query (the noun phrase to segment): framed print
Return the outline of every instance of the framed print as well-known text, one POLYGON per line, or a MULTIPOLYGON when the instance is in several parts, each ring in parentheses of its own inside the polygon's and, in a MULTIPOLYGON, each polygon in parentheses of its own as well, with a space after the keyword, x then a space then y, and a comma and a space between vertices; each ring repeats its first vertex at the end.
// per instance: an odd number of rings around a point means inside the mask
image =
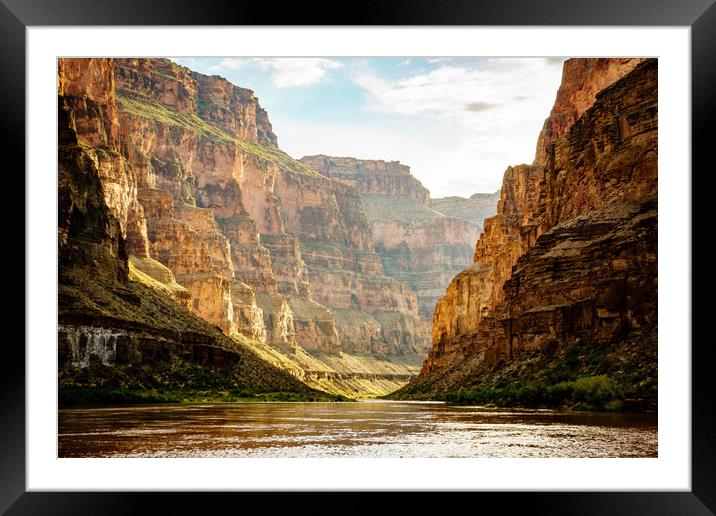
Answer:
MULTIPOLYGON (((707 350, 692 337, 692 219, 692 173, 693 158, 705 158, 705 127, 711 117, 715 8, 708 2, 532 5, 394 3, 356 14, 355 20, 313 19, 293 7, 273 15, 256 6, 174 4, 170 13, 153 4, 25 3, 4 0, 2 5, 5 133, 9 150, 25 147, 26 239, 26 351, 5 362, 3 504, 10 514, 132 512, 140 502, 131 491, 406 491, 524 492, 515 500, 550 513, 638 512, 707 514, 715 509, 713 431, 707 350)), ((190 510, 184 497, 168 506, 190 510)))

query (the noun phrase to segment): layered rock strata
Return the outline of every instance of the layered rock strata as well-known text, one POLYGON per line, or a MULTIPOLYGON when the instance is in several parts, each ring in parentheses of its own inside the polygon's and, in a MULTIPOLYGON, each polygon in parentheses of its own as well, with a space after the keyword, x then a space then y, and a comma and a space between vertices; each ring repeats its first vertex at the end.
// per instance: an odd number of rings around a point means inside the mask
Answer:
MULTIPOLYGON (((216 328, 187 309, 188 292, 175 281, 170 269, 147 257, 129 257, 121 224, 107 200, 112 198, 103 188, 102 171, 96 151, 80 141, 78 133, 88 136, 86 126, 78 132, 73 106, 78 104, 78 98, 60 95, 58 119, 58 323, 58 365, 60 386, 100 386, 105 382, 115 382, 133 370, 148 375, 161 368, 165 371, 188 363, 222 375, 235 386, 255 390, 284 390, 298 392, 311 392, 308 387, 286 372, 262 360, 248 347, 227 337, 216 328), (98 366, 117 370, 113 379, 96 376, 98 366)), ((98 69, 91 65, 85 70, 89 76, 98 69)))
MULTIPOLYGON (((410 173, 410 168, 397 162, 316 155, 303 157, 301 161, 318 170, 321 174, 356 188, 361 193, 361 200, 371 226, 375 248, 380 256, 383 268, 386 274, 408 285, 417 296, 420 307, 420 329, 427 337, 435 304, 454 275, 471 263, 473 254, 473 243, 479 237, 481 226, 463 217, 448 216, 432 207, 429 191, 410 173)), ((494 212, 494 208, 487 211, 490 216, 494 212)), ((364 342, 364 338, 358 338, 358 342, 364 342)))
MULTIPOLYGON (((237 340, 249 340, 259 347, 269 345, 280 353, 262 347, 263 357, 301 377, 309 370, 331 371, 325 367, 297 359, 300 350, 339 357, 344 352, 414 356, 426 343, 417 340, 418 303, 410 289, 384 274, 360 199, 355 189, 327 178, 280 151, 267 116, 252 91, 237 87, 222 78, 201 75, 163 59, 61 59, 59 65, 59 92, 76 124, 79 143, 96 162, 106 204, 119 224, 118 230, 131 257, 131 277, 149 284, 237 340), (367 331, 369 346, 352 344, 351 336, 367 331), (337 325, 336 309, 354 313, 359 317, 340 317, 337 325)), ((391 370, 391 382, 417 372, 413 366, 391 370)))
MULTIPOLYGON (((629 334, 652 331, 656 327, 657 149, 657 60, 650 59, 637 64, 628 73, 596 94, 591 108, 581 104, 584 91, 594 91, 604 82, 603 67, 567 61, 557 105, 582 106, 581 116, 547 145, 543 159, 539 154, 535 164, 510 167, 505 173, 497 215, 485 221, 485 229, 477 244, 474 265, 456 276, 436 308, 433 327, 433 347, 416 384, 407 389, 437 392, 458 388, 482 365, 493 366, 531 351, 576 342, 605 343, 625 338, 629 334), (574 91, 574 98, 565 99, 565 91, 574 91), (590 86, 589 72, 595 74, 594 84, 590 86), (582 84, 579 88, 564 85, 582 84)), ((625 63, 615 60, 615 68, 625 63)))
POLYGON ((391 320, 417 312, 411 292, 383 274, 356 191, 324 177, 278 150, 268 119, 251 91, 236 87, 217 77, 206 77, 162 60, 115 60, 115 72, 121 132, 125 140, 130 162, 136 169, 141 187, 162 189, 171 195, 172 203, 182 208, 169 218, 180 222, 149 222, 151 249, 172 248, 174 242, 198 240, 188 248, 199 248, 198 241, 208 248, 209 261, 197 255, 186 264, 169 265, 170 255, 160 260, 174 270, 178 281, 194 293, 197 311, 229 333, 243 327, 256 327, 251 336, 261 335, 256 321, 236 321, 230 305, 231 282, 236 280, 253 289, 258 306, 243 309, 244 319, 262 312, 268 343, 284 350, 300 345, 306 349, 338 353, 343 340, 354 331, 351 327, 336 327, 332 309, 348 309, 381 314, 380 331, 373 336, 377 342, 373 353, 416 353, 416 343, 409 326, 391 320), (383 293, 374 299, 368 299, 367 291, 383 293), (183 228, 191 228, 191 238, 183 228))
POLYGON ((584 59, 570 59, 564 62, 561 83, 557 93, 554 105, 539 134, 534 164, 544 163, 549 145, 558 138, 564 135, 583 112, 593 105, 597 93, 634 69, 645 58, 588 58, 584 59))

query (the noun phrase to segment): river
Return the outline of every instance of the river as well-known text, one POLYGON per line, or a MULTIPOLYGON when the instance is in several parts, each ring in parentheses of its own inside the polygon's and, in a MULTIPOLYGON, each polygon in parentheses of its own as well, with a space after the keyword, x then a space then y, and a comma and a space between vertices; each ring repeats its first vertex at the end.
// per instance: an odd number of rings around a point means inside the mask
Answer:
POLYGON ((653 414, 579 413, 542 410, 520 410, 457 406, 434 402, 399 402, 370 400, 358 402, 332 403, 259 403, 181 404, 61 409, 59 413, 58 457, 431 457, 657 457, 657 416, 653 414))

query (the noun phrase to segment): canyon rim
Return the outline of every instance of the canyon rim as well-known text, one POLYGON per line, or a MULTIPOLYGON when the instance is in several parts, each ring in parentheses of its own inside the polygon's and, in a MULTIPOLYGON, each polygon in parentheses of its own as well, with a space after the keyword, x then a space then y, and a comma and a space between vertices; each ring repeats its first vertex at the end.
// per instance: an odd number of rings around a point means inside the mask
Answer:
MULTIPOLYGON (((652 456, 656 453, 657 367, 657 59, 640 58, 506 59, 396 60, 357 65, 349 59, 60 58, 57 62, 58 126, 58 373, 60 410, 67 435, 78 435, 100 422, 81 410, 173 403, 178 415, 189 404, 265 407, 287 400, 303 408, 341 401, 340 407, 401 407, 408 401, 436 401, 449 408, 422 416, 458 431, 456 407, 480 407, 499 419, 518 407, 527 426, 544 423, 543 414, 555 413, 552 423, 590 427, 585 439, 605 444, 618 430, 623 448, 593 447, 594 456, 652 456), (335 120, 350 102, 361 102, 342 136, 335 120), (372 154, 349 142, 374 130, 367 143, 388 139, 372 154), (524 153, 510 139, 531 141, 529 163, 518 163, 524 153), (538 77, 541 70, 553 80, 521 84, 522 76, 538 77), (483 168, 504 159, 489 181, 483 168), (395 157, 389 139, 380 127, 395 131, 395 157), (272 109, 259 102, 262 84, 272 109), (526 118, 538 129, 523 136, 526 118), (67 430, 86 415, 86 426, 67 430), (285 148, 278 126, 288 128, 285 148), (319 123, 305 121, 314 108, 319 123)), ((347 429, 336 454, 370 453, 362 427, 347 429), (350 432, 361 434, 354 448, 344 444, 350 432)), ((60 439, 61 456, 86 453, 76 443, 60 439)), ((580 447, 552 445, 554 456, 569 456, 580 447)), ((355 408, 340 408, 344 421, 362 421, 355 408)), ((167 456, 185 456, 193 448, 175 443, 167 456)), ((295 409, 307 419, 327 423, 311 408, 295 409)), ((208 456, 217 451, 205 442, 196 448, 208 456)), ((468 444, 456 454, 484 453, 468 444)), ((137 431, 135 420, 122 427, 121 432, 137 431)), ((260 426, 276 424, 263 414, 260 426)))

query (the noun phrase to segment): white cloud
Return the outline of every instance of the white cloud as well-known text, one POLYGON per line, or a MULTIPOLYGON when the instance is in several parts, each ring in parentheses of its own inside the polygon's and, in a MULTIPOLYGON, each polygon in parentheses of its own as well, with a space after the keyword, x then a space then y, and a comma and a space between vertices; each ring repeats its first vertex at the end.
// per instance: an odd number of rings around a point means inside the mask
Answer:
POLYGON ((402 79, 390 81, 370 72, 355 76, 353 81, 366 90, 368 97, 368 108, 372 110, 409 115, 430 112, 442 115, 460 113, 464 111, 466 106, 473 105, 498 106, 519 96, 527 97, 541 94, 546 81, 552 88, 553 83, 547 59, 492 58, 488 60, 490 64, 487 68, 466 67, 453 64, 443 65, 427 73, 423 73, 402 79))
POLYGON ((239 58, 235 57, 218 59, 216 58, 193 58, 189 57, 177 58, 169 58, 175 62, 192 70, 207 74, 212 74, 224 72, 225 73, 230 70, 237 70, 249 66, 253 60, 252 58, 239 58))
MULTIPOLYGON (((422 130, 432 144, 428 153, 424 142, 412 142, 406 135, 394 134, 391 139, 401 151, 401 160, 411 166, 414 174, 430 189, 434 196, 451 195, 470 195, 476 192, 490 192, 500 187, 506 166, 532 162, 539 132, 553 104, 561 76, 561 66, 555 66, 555 59, 533 58, 494 58, 479 67, 468 66, 456 60, 438 63, 438 68, 400 79, 387 79, 368 70, 352 78, 366 93, 365 110, 388 116, 403 118, 422 130)), ((345 145, 356 145, 347 139, 345 145)))
POLYGON ((256 58, 255 60, 263 69, 271 68, 273 72, 271 79, 274 86, 281 88, 285 87, 302 86, 315 84, 323 81, 326 77, 327 70, 339 68, 344 65, 336 61, 324 58, 256 58))
POLYGON ((235 70, 247 67, 251 63, 251 59, 243 58, 223 58, 217 65, 213 65, 218 69, 226 69, 235 70))

